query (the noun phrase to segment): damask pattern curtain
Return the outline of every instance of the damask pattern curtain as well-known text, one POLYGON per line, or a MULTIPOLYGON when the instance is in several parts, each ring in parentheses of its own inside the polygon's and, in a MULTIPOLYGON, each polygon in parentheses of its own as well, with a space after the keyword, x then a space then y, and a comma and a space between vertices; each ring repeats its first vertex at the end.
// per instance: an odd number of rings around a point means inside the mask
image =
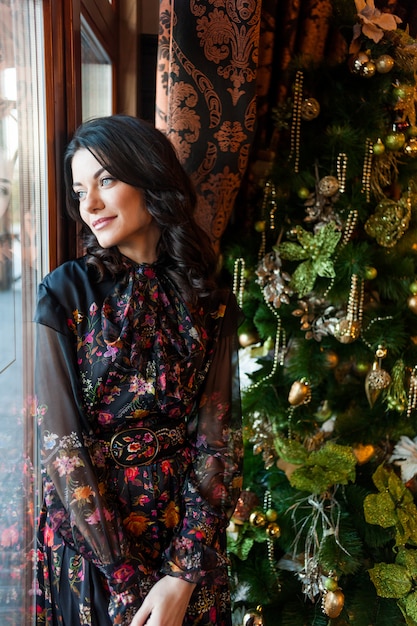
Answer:
POLYGON ((247 166, 256 123, 256 80, 258 60, 261 2, 254 0, 243 2, 236 0, 161 0, 156 101, 156 124, 172 141, 185 168, 193 179, 198 195, 197 219, 202 227, 210 234, 215 248, 219 249, 220 241, 234 206, 235 199, 247 166))

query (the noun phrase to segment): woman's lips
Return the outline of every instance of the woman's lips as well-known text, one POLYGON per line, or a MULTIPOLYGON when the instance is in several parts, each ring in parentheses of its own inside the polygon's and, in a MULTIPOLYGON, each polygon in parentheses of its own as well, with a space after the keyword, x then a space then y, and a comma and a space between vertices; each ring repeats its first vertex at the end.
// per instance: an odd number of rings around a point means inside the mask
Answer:
POLYGON ((109 224, 110 222, 116 218, 116 216, 112 216, 114 217, 104 217, 99 219, 92 222, 92 225, 94 229, 99 230, 103 228, 109 224))

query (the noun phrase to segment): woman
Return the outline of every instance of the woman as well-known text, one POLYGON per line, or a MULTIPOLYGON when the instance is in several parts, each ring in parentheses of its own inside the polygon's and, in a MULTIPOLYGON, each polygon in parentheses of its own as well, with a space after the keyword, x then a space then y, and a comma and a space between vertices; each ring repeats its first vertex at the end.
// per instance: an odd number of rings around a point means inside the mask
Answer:
POLYGON ((150 125, 130 116, 112 116, 87 122, 79 128, 68 147, 64 161, 68 208, 72 217, 84 226, 86 256, 58 267, 40 284, 37 312, 37 394, 44 497, 39 526, 37 623, 69 626, 119 624, 136 626, 229 625, 230 619, 225 530, 240 490, 242 454, 236 332, 239 310, 230 291, 215 288, 216 259, 208 239, 194 221, 195 192, 166 137, 150 125))

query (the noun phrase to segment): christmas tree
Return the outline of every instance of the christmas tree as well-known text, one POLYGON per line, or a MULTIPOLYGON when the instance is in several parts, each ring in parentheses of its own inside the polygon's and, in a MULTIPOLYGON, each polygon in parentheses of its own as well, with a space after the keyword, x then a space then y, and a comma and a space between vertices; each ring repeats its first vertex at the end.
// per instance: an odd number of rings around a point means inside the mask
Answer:
POLYGON ((371 0, 333 2, 332 27, 338 31, 337 52, 319 64, 300 57, 292 60, 290 87, 272 111, 273 137, 271 141, 273 156, 246 197, 249 219, 232 225, 224 251, 225 264, 234 278, 234 289, 247 318, 240 330, 245 447, 244 489, 229 528, 229 550, 232 562, 234 624, 246 626, 397 625, 417 625, 417 283, 417 139, 416 102, 417 43, 397 15, 379 10, 371 0))

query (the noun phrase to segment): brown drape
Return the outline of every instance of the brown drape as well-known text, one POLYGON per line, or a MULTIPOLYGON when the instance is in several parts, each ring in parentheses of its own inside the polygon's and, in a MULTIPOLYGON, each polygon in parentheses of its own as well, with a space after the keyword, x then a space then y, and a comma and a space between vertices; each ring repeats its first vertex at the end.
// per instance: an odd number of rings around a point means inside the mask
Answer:
POLYGON ((230 0, 212 2, 193 0, 161 0, 156 101, 156 124, 172 141, 185 168, 192 177, 198 194, 197 220, 211 236, 214 245, 218 250, 221 237, 228 222, 241 181, 247 167, 256 122, 256 79, 258 56, 261 3, 256 0, 245 2, 230 0))

